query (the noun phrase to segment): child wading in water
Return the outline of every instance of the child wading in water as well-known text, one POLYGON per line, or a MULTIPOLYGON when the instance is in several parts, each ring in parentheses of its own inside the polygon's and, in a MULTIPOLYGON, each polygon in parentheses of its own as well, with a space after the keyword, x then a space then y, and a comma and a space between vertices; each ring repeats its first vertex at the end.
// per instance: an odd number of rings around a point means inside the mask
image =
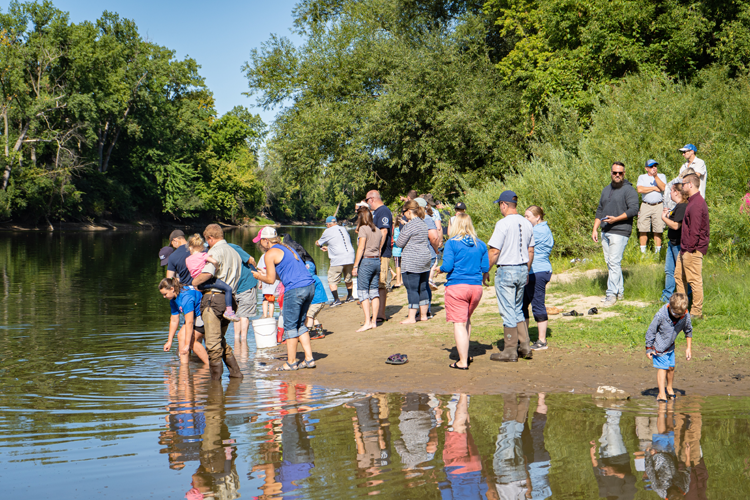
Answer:
MULTIPOLYGON (((198 234, 194 234, 188 241, 188 248, 191 254, 185 261, 187 267, 190 272, 192 278, 194 278, 203 272, 204 265, 208 262, 218 267, 219 263, 205 252, 205 247, 203 238, 198 234)), ((212 288, 221 290, 225 294, 226 308, 223 317, 231 321, 239 321, 240 318, 235 315, 232 305, 233 291, 229 285, 218 279, 212 278, 196 288, 203 290, 212 288)))
POLYGON ((687 343, 685 356, 688 361, 692 358, 692 326, 690 315, 687 311, 688 299, 686 295, 681 293, 674 293, 670 299, 669 304, 663 306, 656 314, 646 333, 646 349, 647 355, 653 362, 653 367, 658 369, 657 378, 659 392, 656 401, 667 403, 667 398, 672 399, 676 398, 673 387, 675 367, 675 341, 681 330, 685 335, 687 343))

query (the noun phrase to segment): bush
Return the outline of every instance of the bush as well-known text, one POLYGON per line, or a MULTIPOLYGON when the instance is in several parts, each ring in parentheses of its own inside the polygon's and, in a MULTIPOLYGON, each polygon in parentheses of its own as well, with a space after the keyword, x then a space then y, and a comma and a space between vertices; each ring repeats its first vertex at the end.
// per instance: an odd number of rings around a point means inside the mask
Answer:
POLYGON ((750 173, 750 143, 746 138, 750 133, 750 80, 746 77, 731 80, 721 71, 715 69, 702 74, 700 86, 673 82, 666 77, 635 76, 628 78, 605 94, 592 115, 590 128, 583 131, 576 118, 552 103, 550 115, 539 125, 531 159, 517 166, 518 173, 501 180, 492 181, 479 189, 467 189, 464 200, 481 236, 486 240, 500 214, 493 202, 504 189, 512 189, 520 196, 519 212, 533 204, 543 206, 556 241, 555 253, 565 255, 575 255, 598 248, 590 236, 601 191, 610 180, 609 169, 614 160, 625 162, 627 179, 635 185, 647 159, 652 158, 660 163, 659 171, 671 179, 676 176, 683 161, 678 149, 687 143, 695 144, 708 169, 707 200, 711 221, 711 252, 720 252, 730 257, 749 254, 750 250, 750 222, 747 215, 738 213, 750 173))

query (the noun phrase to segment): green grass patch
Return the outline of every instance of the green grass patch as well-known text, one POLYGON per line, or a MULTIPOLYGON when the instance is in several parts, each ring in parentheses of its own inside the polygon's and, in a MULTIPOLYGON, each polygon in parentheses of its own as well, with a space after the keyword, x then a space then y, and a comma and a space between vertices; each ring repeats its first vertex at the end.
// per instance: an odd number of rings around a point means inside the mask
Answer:
POLYGON ((251 220, 251 225, 256 226, 261 226, 274 225, 277 224, 273 221, 269 219, 262 217, 259 216, 251 220))

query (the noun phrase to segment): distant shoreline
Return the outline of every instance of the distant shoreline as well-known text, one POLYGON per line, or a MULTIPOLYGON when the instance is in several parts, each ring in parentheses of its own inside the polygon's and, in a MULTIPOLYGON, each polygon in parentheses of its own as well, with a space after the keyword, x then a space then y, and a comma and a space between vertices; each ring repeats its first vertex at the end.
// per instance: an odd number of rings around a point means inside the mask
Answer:
MULTIPOLYGON (((0 232, 93 232, 154 230, 167 228, 172 229, 179 229, 192 228, 198 226, 204 226, 213 222, 202 222, 194 224, 173 224, 148 222, 144 221, 138 222, 123 222, 104 221, 100 222, 60 222, 49 225, 45 223, 36 225, 10 222, 0 223, 0 232)), ((291 222, 275 222, 271 224, 252 223, 237 225, 216 222, 226 229, 264 227, 268 225, 275 227, 292 226, 324 226, 324 222, 306 221, 293 221, 291 222)))

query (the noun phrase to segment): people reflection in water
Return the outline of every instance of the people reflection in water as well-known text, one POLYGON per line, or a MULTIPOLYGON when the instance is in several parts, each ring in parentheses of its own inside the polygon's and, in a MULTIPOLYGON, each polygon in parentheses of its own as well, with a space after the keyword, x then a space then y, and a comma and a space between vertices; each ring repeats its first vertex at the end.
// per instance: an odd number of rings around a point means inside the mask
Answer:
POLYGON ((496 442, 496 448, 493 459, 493 467, 495 479, 495 489, 500 499, 522 499, 531 497, 531 482, 527 467, 527 459, 533 452, 527 421, 530 397, 526 395, 513 395, 503 395, 504 406, 503 422, 500 428, 496 442))
POLYGON ((660 406, 657 418, 636 417, 636 431, 641 442, 648 440, 644 453, 636 453, 636 464, 642 463, 647 487, 664 499, 706 499, 708 472, 702 457, 700 441, 702 424, 701 413, 693 412, 682 414, 674 412, 673 403, 660 406))
POLYGON ((533 451, 530 458, 528 467, 531 485, 531 498, 534 500, 543 500, 550 497, 552 494, 549 482, 549 472, 551 463, 549 454, 546 449, 544 439, 544 432, 547 420, 547 407, 544 393, 539 393, 537 406, 532 419, 531 428, 531 438, 533 451))
MULTIPOLYGON (((421 464, 432 460, 437 449, 438 444, 437 433, 437 419, 433 409, 440 403, 434 398, 426 394, 408 393, 404 396, 399 419, 399 430, 402 436, 394 441, 394 446, 401 459, 402 467, 408 470, 418 469, 421 464)), ((407 475, 408 479, 414 475, 407 475)))
POLYGON ((590 458, 599 489, 599 497, 611 500, 627 500, 634 499, 636 494, 636 479, 632 472, 630 458, 624 442, 620 427, 620 421, 622 417, 622 411, 612 408, 605 410, 606 421, 602 426, 602 432, 599 442, 599 458, 597 459, 595 441, 591 441, 590 458))
POLYGON ((235 466, 237 452, 234 439, 232 439, 226 421, 226 396, 236 394, 239 389, 240 379, 231 379, 225 392, 220 381, 212 379, 209 383, 207 397, 204 411, 205 419, 205 428, 201 438, 201 445, 199 457, 200 465, 192 477, 191 489, 186 494, 187 500, 197 500, 208 497, 224 500, 230 500, 239 498, 239 478, 235 466))
POLYGON ((280 418, 276 418, 266 426, 272 430, 272 438, 261 445, 261 455, 266 463, 253 466, 252 472, 264 472, 263 498, 301 498, 305 496, 301 491, 293 495, 289 493, 303 487, 303 482, 309 477, 314 466, 314 455, 311 445, 311 434, 317 421, 306 415, 313 407, 303 404, 312 401, 311 386, 300 384, 290 384, 282 382, 279 386, 279 405, 273 409, 278 412, 280 418))
MULTIPOLYGON (((370 394, 364 398, 348 403, 344 407, 356 409, 356 414, 353 418, 354 433, 357 455, 357 462, 359 470, 358 478, 373 478, 381 474, 384 468, 391 464, 389 416, 389 405, 385 394, 370 394)), ((382 483, 382 480, 370 479, 365 486, 374 486, 382 483)))
POLYGON ((167 447, 159 451, 168 455, 169 465, 171 469, 179 470, 185 467, 185 463, 191 461, 199 461, 201 442, 201 436, 205 430, 205 417, 202 406, 196 403, 195 386, 207 382, 209 375, 208 368, 203 368, 191 373, 187 365, 181 365, 165 372, 165 384, 167 388, 169 401, 167 408, 168 414, 165 418, 167 430, 161 432, 159 436, 159 444, 167 447))
POLYGON ((443 459, 446 477, 446 481, 438 483, 442 498, 448 500, 487 498, 488 486, 482 479, 482 466, 481 457, 470 432, 469 401, 469 396, 465 394, 456 394, 448 405, 448 428, 445 433, 445 443, 443 451, 443 459))

